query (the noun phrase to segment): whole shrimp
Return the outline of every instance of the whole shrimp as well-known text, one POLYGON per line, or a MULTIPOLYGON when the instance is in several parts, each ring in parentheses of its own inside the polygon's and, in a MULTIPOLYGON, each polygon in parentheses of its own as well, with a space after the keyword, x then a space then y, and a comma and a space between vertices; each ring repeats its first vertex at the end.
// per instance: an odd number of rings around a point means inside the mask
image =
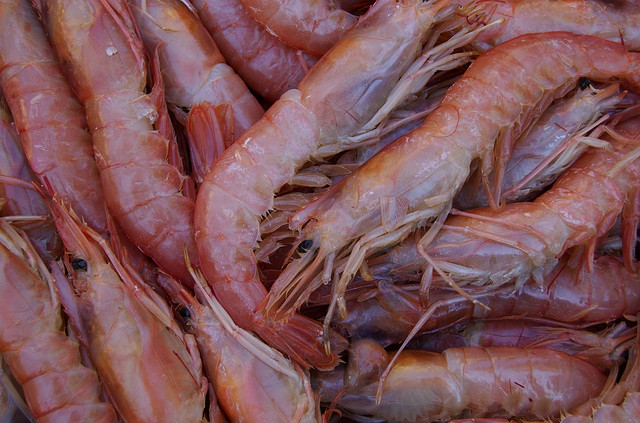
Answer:
POLYGON ((307 72, 317 61, 317 57, 297 50, 285 44, 273 35, 247 14, 239 0, 191 0, 205 26, 215 41, 227 61, 253 90, 269 102, 275 102, 283 94, 290 89, 296 88, 307 72))
MULTIPOLYGON (((514 278, 516 288, 531 276, 540 282, 561 255, 570 247, 585 246, 585 265, 589 268, 590 260, 598 239, 607 233, 624 207, 634 207, 640 173, 640 150, 637 145, 610 139, 611 151, 592 149, 586 153, 563 174, 549 190, 531 202, 507 204, 503 210, 479 209, 446 219, 443 228, 432 241, 421 242, 419 247, 427 259, 454 281, 469 283, 498 285, 509 282, 514 278)), ((616 126, 617 130, 632 140, 640 135, 640 118, 636 117, 616 126)), ((631 250, 635 244, 635 237, 625 239, 625 244, 633 244, 624 248, 627 261, 631 266, 631 250)), ((636 222, 623 220, 623 231, 629 234, 635 233, 636 222)))
POLYGON ((469 175, 471 163, 480 159, 482 173, 487 176, 493 164, 494 150, 503 151, 551 101, 582 77, 598 80, 625 79, 636 88, 640 82, 640 56, 627 52, 623 45, 594 37, 561 32, 521 36, 480 55, 448 91, 437 109, 428 116, 421 127, 391 143, 354 172, 319 196, 290 219, 290 227, 301 230, 296 246, 304 246, 302 258, 289 264, 271 288, 266 306, 267 314, 298 308, 318 286, 333 278, 333 298, 323 326, 327 329, 337 304, 343 317, 347 314, 343 296, 346 287, 368 254, 399 242, 426 221, 436 219, 430 237, 438 230, 450 208, 452 199, 469 175), (346 263, 341 274, 332 276, 334 259, 346 255, 346 263))
MULTIPOLYGON (((585 0, 475 0, 470 3, 482 3, 485 8, 492 12, 485 16, 476 18, 496 20, 502 18, 502 23, 480 34, 474 41, 473 46, 480 51, 484 51, 508 40, 524 34, 553 31, 566 31, 579 34, 592 35, 618 42, 622 42, 629 50, 636 51, 640 48, 640 14, 638 8, 639 4, 636 0, 620 1, 585 0)), ((470 0, 453 0, 460 6, 469 6, 470 0)))
MULTIPOLYGON (((448 2, 424 3, 411 0, 399 2, 384 0, 377 3, 341 41, 321 59, 300 84, 299 90, 291 90, 270 108, 262 119, 240 137, 216 162, 200 187, 195 209, 196 240, 201 268, 216 296, 238 325, 256 332, 270 345, 278 348, 303 365, 310 363, 319 368, 332 368, 336 363, 336 354, 326 354, 321 345, 322 328, 315 322, 296 314, 286 320, 264 315, 257 309, 268 293, 258 278, 256 257, 253 251, 260 238, 259 219, 273 208, 274 193, 292 178, 297 170, 325 145, 331 148, 358 130, 385 101, 388 94, 420 50, 422 41, 434 21, 450 16, 448 2)), ((344 343, 337 340, 339 347, 344 347, 344 343)))
POLYGON ((173 319, 171 311, 160 297, 123 263, 116 256, 104 240, 88 227, 80 224, 76 216, 67 211, 59 202, 53 202, 53 210, 58 230, 70 257, 65 264, 72 277, 72 287, 59 266, 54 267, 55 282, 62 302, 81 339, 110 399, 122 420, 128 422, 200 422, 203 418, 207 380, 202 374, 200 357, 193 336, 184 334, 173 319))
POLYGON ((27 163, 20 139, 11 124, 12 120, 3 98, 0 92, 0 173, 4 179, 0 185, 0 197, 5 201, 1 206, 0 216, 14 216, 14 223, 26 232, 35 249, 46 262, 57 259, 61 252, 61 243, 54 226, 51 214, 42 196, 29 184, 38 182, 37 177, 27 163))
POLYGON ((75 422, 80 421, 117 422, 114 408, 100 399, 100 385, 95 371, 82 365, 78 343, 65 334, 60 305, 53 288, 53 279, 47 268, 29 242, 3 218, 0 222, 0 260, 3 271, 0 280, 0 295, 5 303, 0 312, 0 351, 15 378, 22 388, 28 406, 37 422, 75 422))
POLYGON ((41 0, 40 9, 54 48, 65 65, 71 82, 81 102, 85 105, 87 118, 92 132, 96 158, 109 211, 131 241, 156 262, 160 268, 187 284, 193 284, 182 257, 183 246, 189 251, 189 256, 196 260, 193 220, 194 200, 185 194, 187 181, 175 152, 177 147, 162 94, 162 83, 157 83, 151 93, 147 94, 147 65, 142 44, 135 31, 135 25, 125 0, 41 0))
POLYGON ((29 164, 42 182, 47 184, 93 228, 102 233, 106 233, 105 202, 99 174, 95 161, 91 135, 88 131, 84 110, 72 93, 31 2, 27 0, 1 0, 0 5, 0 84, 14 119, 29 164))
POLYGON ((378 366, 371 366, 363 371, 348 368, 366 361, 362 359, 348 362, 346 369, 342 367, 327 375, 316 373, 313 383, 321 393, 323 402, 334 401, 337 408, 356 416, 371 417, 391 422, 428 422, 464 416, 485 417, 553 418, 580 405, 601 392, 608 378, 591 364, 562 352, 550 350, 503 347, 481 348, 449 348, 441 354, 415 350, 400 352, 386 381, 381 398, 376 402, 377 377, 383 365, 391 359, 383 349, 370 342, 352 344, 350 355, 358 348, 366 349, 356 353, 362 356, 370 356, 378 366))
POLYGON ((335 7, 335 3, 324 0, 289 0, 285 4, 271 0, 240 0, 248 14, 265 27, 267 31, 275 35, 287 44, 297 49, 307 51, 318 56, 325 54, 337 41, 343 37, 346 31, 356 23, 357 17, 341 9, 335 7))
POLYGON ((592 272, 583 272, 569 265, 570 257, 566 254, 546 277, 542 289, 534 279, 529 281, 516 291, 509 285, 497 289, 480 292, 474 295, 477 300, 488 306, 489 310, 451 291, 436 291, 434 286, 430 292, 426 312, 418 285, 396 285, 386 281, 379 281, 375 293, 361 294, 364 299, 348 302, 350 315, 336 324, 353 339, 371 337, 386 345, 403 342, 416 326, 416 333, 428 333, 473 319, 494 318, 508 316, 548 319, 575 324, 590 324, 613 321, 627 315, 632 315, 640 311, 640 278, 638 274, 627 269, 619 257, 602 256, 594 260, 592 272))
MULTIPOLYGON (((213 140, 209 139, 210 127, 226 119, 219 106, 226 105, 231 108, 233 126, 228 137, 233 140, 262 117, 264 110, 242 80, 225 61, 214 41, 200 21, 197 14, 184 3, 179 0, 128 0, 147 51, 152 52, 157 51, 162 70, 167 102, 184 110, 192 110, 196 107, 202 119, 194 119, 190 112, 186 125, 194 139, 190 139, 190 144, 197 141, 212 143, 217 156, 225 149, 224 139, 213 140)), ((203 177, 206 171, 200 170, 200 166, 193 166, 203 177)), ((204 166, 208 168, 208 164, 216 157, 212 157, 204 166)), ((192 153, 196 146, 191 146, 192 153)))
POLYGON ((162 286, 176 304, 178 317, 196 338, 203 362, 204 370, 214 390, 220 407, 231 421, 254 422, 314 422, 319 421, 318 409, 315 395, 311 390, 309 379, 300 369, 276 350, 269 347, 252 334, 238 327, 205 285, 205 281, 197 274, 193 276, 196 283, 196 292, 203 304, 175 282, 168 278, 164 278, 162 286))

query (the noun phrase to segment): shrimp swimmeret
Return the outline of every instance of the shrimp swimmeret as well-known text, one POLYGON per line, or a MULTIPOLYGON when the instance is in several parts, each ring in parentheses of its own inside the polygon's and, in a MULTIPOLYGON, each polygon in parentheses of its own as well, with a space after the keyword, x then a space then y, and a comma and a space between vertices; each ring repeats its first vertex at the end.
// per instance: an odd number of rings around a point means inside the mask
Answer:
POLYGON ((399 242, 426 221, 436 219, 430 238, 439 229, 450 208, 452 199, 469 175, 471 162, 480 158, 482 175, 488 176, 493 164, 494 151, 504 151, 555 98, 561 96, 582 76, 598 82, 615 78, 626 80, 636 88, 640 85, 640 56, 626 51, 623 45, 595 37, 562 32, 549 32, 518 37, 480 55, 458 81, 450 88, 438 108, 428 116, 421 127, 391 143, 357 170, 326 191, 291 218, 290 227, 301 230, 296 247, 302 245, 306 251, 302 258, 289 264, 271 288, 265 308, 267 315, 289 312, 302 305, 312 291, 323 283, 333 279, 332 301, 324 322, 327 330, 335 308, 339 306, 342 317, 346 316, 344 291, 368 254, 399 242), (342 274, 332 275, 334 259, 349 256, 342 274), (348 252, 341 252, 346 245, 352 246, 348 252))

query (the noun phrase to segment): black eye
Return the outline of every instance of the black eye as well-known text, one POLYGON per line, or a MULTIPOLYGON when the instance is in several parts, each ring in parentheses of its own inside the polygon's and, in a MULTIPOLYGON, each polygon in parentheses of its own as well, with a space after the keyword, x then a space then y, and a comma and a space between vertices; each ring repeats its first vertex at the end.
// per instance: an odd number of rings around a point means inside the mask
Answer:
POLYGON ((74 258, 71 263, 74 270, 81 270, 86 271, 87 269, 87 264, 85 260, 78 258, 74 258))
POLYGON ((578 82, 579 87, 582 91, 583 90, 587 88, 591 85, 591 80, 585 77, 581 77, 578 82))
POLYGON ((180 306, 177 311, 182 318, 186 319, 190 319, 192 317, 188 308, 184 306, 180 306))
POLYGON ((303 241, 298 245, 297 250, 298 253, 303 254, 307 252, 312 246, 313 245, 313 241, 309 239, 303 241))

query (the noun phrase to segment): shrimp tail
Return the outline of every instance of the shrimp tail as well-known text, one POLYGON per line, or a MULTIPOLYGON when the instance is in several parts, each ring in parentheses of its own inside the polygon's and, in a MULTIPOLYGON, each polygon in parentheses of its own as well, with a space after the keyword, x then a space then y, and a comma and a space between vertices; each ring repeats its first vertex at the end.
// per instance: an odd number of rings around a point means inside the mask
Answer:
POLYGON ((635 187, 629 195, 628 198, 623 207, 622 214, 622 227, 623 257, 625 265, 628 271, 636 272, 635 261, 635 248, 637 236, 638 223, 640 222, 640 187, 635 187))
POLYGON ((204 101, 192 106, 187 118, 186 126, 190 155, 196 182, 200 184, 217 158, 221 155, 224 150, 234 142, 233 114, 230 103, 226 103, 216 106, 209 102, 204 101))

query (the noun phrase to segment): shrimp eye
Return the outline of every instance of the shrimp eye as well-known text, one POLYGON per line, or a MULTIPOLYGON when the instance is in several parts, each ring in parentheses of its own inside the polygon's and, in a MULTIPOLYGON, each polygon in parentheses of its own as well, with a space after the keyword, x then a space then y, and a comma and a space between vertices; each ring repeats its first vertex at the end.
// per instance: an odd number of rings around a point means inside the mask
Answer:
POLYGON ((298 253, 303 254, 307 252, 312 246, 313 245, 313 241, 309 239, 303 241, 298 245, 297 250, 298 253))
POLYGON ((587 88, 591 85, 591 83, 590 79, 585 77, 580 77, 578 83, 580 89, 583 90, 587 88))
POLYGON ((76 258, 72 260, 71 264, 74 270, 81 270, 86 271, 87 269, 87 264, 85 260, 78 258, 76 258))
POLYGON ((191 314, 188 308, 184 306, 180 306, 177 311, 181 317, 185 319, 189 319, 191 318, 191 314))

